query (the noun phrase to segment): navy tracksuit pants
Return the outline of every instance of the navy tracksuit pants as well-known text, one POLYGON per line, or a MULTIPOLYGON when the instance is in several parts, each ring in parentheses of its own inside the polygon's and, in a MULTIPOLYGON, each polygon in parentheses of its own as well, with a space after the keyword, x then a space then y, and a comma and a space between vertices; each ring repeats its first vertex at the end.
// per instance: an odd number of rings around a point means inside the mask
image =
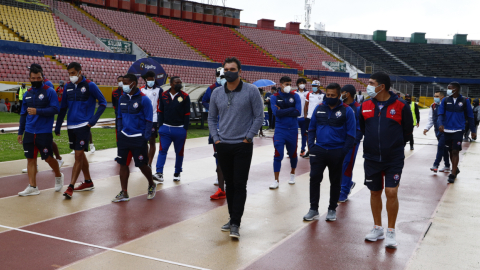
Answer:
POLYGON ((286 147, 288 154, 290 158, 291 168, 296 168, 298 160, 297 154, 298 136, 298 129, 284 129, 276 128, 273 139, 274 141, 275 154, 274 157, 274 172, 280 172, 281 167, 281 163, 283 159, 284 155, 284 148, 286 147))
POLYGON ((173 141, 176 156, 175 169, 175 173, 179 173, 182 172, 182 167, 184 156, 184 148, 187 135, 187 131, 182 127, 171 127, 163 125, 159 128, 160 142, 160 149, 157 161, 156 170, 157 173, 163 173, 164 167, 166 160, 168 150, 173 141))

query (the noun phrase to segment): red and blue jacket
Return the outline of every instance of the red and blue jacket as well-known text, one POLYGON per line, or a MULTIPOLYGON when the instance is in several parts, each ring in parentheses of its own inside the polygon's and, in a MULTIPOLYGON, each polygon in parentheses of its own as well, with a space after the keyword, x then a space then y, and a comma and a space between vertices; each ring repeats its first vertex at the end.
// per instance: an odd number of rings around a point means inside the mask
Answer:
POLYGON ((18 135, 23 135, 24 131, 34 134, 51 133, 54 121, 54 115, 58 113, 59 109, 59 105, 57 96, 55 90, 44 83, 40 88, 31 88, 24 94, 21 112, 20 124, 18 132, 18 135), (36 108, 36 115, 29 115, 27 111, 28 108, 36 108))
POLYGON ((125 94, 121 95, 118 102, 117 117, 117 129, 128 137, 136 137, 143 136, 146 140, 150 139, 152 130, 153 108, 150 99, 137 88, 136 87, 136 91, 133 95, 125 94))
POLYGON ((67 122, 69 126, 87 124, 94 126, 106 108, 107 103, 105 98, 95 83, 88 80, 82 75, 82 80, 76 85, 72 83, 68 83, 65 87, 62 97, 62 101, 60 107, 60 112, 58 116, 55 131, 56 134, 60 134, 60 130, 68 109, 67 122), (95 114, 96 104, 97 99, 99 106, 95 114))
POLYGON ((158 123, 159 127, 165 124, 171 126, 183 126, 187 131, 189 126, 190 116, 190 98, 188 94, 183 91, 177 92, 173 99, 170 94, 171 89, 162 93, 162 97, 160 101, 159 108, 159 114, 158 123))
POLYGON ((465 130, 465 125, 467 117, 471 132, 476 133, 476 129, 473 112, 469 98, 465 98, 460 94, 454 103, 454 101, 452 96, 447 97, 442 100, 439 107, 438 112, 438 125, 440 126, 444 125, 444 129, 451 130, 465 130))
POLYGON ((310 120, 310 124, 308 130, 308 143, 310 150, 316 145, 324 149, 330 150, 337 149, 342 149, 343 154, 346 155, 352 148, 354 144, 356 135, 356 121, 354 112, 349 105, 345 104, 340 100, 339 103, 336 107, 332 109, 326 104, 322 103, 316 107, 310 120))
POLYGON ((216 82, 215 83, 208 87, 205 93, 202 98, 202 104, 204 108, 208 111, 209 110, 209 106, 211 95, 214 89, 215 89, 222 86, 216 82))
POLYGON ((275 116, 275 127, 277 128, 291 130, 295 129, 296 131, 298 128, 298 118, 301 114, 301 109, 302 109, 300 96, 294 92, 287 93, 279 92, 271 96, 271 102, 270 100, 273 115, 275 116), (280 109, 276 108, 277 105, 280 109))
POLYGON ((365 101, 360 108, 360 128, 364 135, 364 144, 363 146, 365 159, 380 162, 385 162, 405 159, 404 150, 405 142, 413 131, 413 119, 411 110, 404 100, 400 100, 396 94, 390 91, 390 97, 381 111, 378 105, 376 99, 370 99, 365 101))
POLYGON ((355 101, 348 105, 351 107, 354 112, 356 121, 356 131, 355 144, 358 145, 363 137, 363 133, 360 128, 359 117, 360 119, 360 110, 361 104, 356 101, 355 101))

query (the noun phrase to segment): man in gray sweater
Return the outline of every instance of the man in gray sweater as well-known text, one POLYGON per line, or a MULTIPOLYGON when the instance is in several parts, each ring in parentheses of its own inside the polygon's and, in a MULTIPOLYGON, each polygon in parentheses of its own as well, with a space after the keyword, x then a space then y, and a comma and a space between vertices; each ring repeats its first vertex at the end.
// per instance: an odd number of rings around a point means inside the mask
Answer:
POLYGON ((230 236, 234 238, 240 238, 239 228, 244 209, 247 193, 246 188, 251 162, 253 151, 253 139, 262 125, 264 116, 262 98, 260 97, 258 88, 254 85, 242 82, 240 78, 241 70, 241 64, 239 60, 234 57, 226 59, 223 65, 227 83, 220 87, 211 95, 208 122, 211 136, 216 144, 218 159, 224 175, 226 187, 226 192, 230 221, 222 227, 222 231, 230 231, 230 236), (217 131, 217 124, 219 120, 219 128, 217 131))

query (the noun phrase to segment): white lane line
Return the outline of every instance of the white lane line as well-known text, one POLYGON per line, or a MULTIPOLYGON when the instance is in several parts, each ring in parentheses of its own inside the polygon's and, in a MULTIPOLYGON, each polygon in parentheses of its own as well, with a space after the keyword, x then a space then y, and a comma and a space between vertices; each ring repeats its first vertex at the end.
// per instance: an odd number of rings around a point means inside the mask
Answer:
POLYGON ((77 241, 58 237, 53 236, 26 230, 16 228, 2 225, 0 227, 8 229, 22 232, 35 235, 53 239, 71 243, 76 244, 92 247, 105 250, 124 254, 138 257, 166 263, 193 269, 204 270, 208 270, 210 269, 180 263, 148 256, 143 255, 129 252, 111 248, 104 247, 77 241))

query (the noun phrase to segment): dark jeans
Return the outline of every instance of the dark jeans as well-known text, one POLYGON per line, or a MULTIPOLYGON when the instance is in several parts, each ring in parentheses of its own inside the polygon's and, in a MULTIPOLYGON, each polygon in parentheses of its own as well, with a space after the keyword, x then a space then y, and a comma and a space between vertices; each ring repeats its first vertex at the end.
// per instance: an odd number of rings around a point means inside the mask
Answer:
POLYGON ((246 190, 253 151, 253 143, 226 144, 224 143, 220 143, 216 145, 218 160, 223 171, 226 187, 226 194, 231 224, 240 225, 244 210, 247 194, 247 190, 246 190))
POLYGON ((446 168, 447 167, 450 167, 449 153, 445 146, 445 138, 444 133, 440 133, 439 137, 438 135, 437 138, 438 142, 436 160, 435 158, 434 166, 439 166, 442 159, 443 157, 446 168))
POLYGON ((414 145, 414 138, 412 133, 411 136, 410 134, 407 138, 407 141, 405 141, 405 147, 408 141, 410 142, 410 146, 413 147, 414 145))
POLYGON ((269 128, 271 129, 275 129, 275 116, 273 114, 271 107, 268 107, 268 111, 269 123, 269 128))
POLYGON ((343 161, 345 156, 342 152, 342 149, 327 150, 315 145, 310 151, 310 163, 311 167, 310 178, 310 199, 311 209, 318 211, 320 196, 320 184, 323 179, 323 174, 326 167, 329 169, 330 187, 330 201, 328 209, 331 210, 336 210, 341 190, 342 172, 343 161))

